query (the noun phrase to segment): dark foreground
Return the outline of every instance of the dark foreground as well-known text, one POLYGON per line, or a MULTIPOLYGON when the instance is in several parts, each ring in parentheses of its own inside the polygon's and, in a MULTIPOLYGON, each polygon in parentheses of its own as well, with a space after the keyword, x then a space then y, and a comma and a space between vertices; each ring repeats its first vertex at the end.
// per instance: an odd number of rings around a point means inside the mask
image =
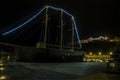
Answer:
MULTIPOLYGON (((85 62, 69 63, 19 63, 15 62, 17 63, 6 63, 2 66, 6 69, 2 71, 0 71, 0 75, 2 76, 3 75, 7 77, 8 78, 4 80, 119 80, 120 78, 119 74, 113 74, 113 73, 111 74, 106 72, 106 63, 100 63, 88 62, 90 63, 85 62)), ((2 80, 1 78, 0 80, 2 80)))

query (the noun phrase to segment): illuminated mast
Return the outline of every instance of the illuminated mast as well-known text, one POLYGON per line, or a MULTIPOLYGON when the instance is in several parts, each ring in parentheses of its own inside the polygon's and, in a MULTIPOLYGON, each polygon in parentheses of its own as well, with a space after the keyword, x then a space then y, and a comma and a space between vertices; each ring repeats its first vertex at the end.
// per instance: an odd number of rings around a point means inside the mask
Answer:
POLYGON ((46 44, 47 36, 47 32, 48 20, 48 6, 46 6, 45 19, 45 31, 44 35, 45 33, 44 38, 44 48, 46 48, 46 44))
POLYGON ((74 28, 73 17, 71 18, 72 20, 72 50, 74 50, 74 28))
POLYGON ((61 32, 60 45, 60 50, 62 50, 63 40, 63 10, 61 8, 61 32))

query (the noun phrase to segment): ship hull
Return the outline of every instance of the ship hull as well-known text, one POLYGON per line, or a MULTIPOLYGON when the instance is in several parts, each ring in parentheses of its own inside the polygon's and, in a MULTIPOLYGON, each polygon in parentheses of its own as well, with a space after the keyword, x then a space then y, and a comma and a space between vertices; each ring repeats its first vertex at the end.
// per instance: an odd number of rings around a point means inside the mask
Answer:
POLYGON ((18 47, 17 50, 18 50, 17 53, 18 51, 17 57, 17 61, 24 62, 76 62, 83 61, 84 53, 83 51, 77 51, 63 50, 53 49, 41 48, 27 47, 18 47))

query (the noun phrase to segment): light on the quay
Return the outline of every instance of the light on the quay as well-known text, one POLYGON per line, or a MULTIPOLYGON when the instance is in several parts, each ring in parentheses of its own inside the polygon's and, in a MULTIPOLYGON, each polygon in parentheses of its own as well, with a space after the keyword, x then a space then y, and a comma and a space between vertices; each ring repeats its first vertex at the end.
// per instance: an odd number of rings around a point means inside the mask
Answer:
POLYGON ((114 53, 110 52, 108 53, 111 55, 114 53))
POLYGON ((5 76, 0 76, 0 80, 6 80, 8 78, 5 76))
POLYGON ((88 53, 91 55, 92 55, 92 52, 88 53))
POLYGON ((97 54, 101 55, 103 53, 100 52, 97 54))
POLYGON ((1 64, 3 62, 1 61, 0 61, 1 64))
POLYGON ((108 37, 104 37, 105 40, 108 40, 108 37))
POLYGON ((0 66, 3 66, 3 63, 0 63, 0 66))
POLYGON ((0 71, 3 71, 5 69, 2 67, 0 67, 0 71))

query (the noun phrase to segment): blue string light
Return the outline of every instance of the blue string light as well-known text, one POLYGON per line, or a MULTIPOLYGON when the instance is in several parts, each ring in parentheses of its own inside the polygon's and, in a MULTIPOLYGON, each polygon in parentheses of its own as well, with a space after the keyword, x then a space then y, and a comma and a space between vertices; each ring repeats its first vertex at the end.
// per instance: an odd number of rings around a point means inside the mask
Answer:
POLYGON ((51 6, 49 6, 47 7, 55 10, 60 10, 62 9, 51 6))
POLYGON ((71 14, 64 10, 64 14, 65 13, 71 17, 72 17, 73 22, 74 24, 75 30, 79 44, 79 45, 82 49, 82 45, 81 45, 79 36, 78 31, 76 24, 76 22, 74 18, 75 17, 71 15, 71 14))
POLYGON ((73 17, 71 14, 64 10, 64 14, 65 13, 71 17, 73 17))
POLYGON ((43 8, 35 15, 28 20, 24 22, 24 23, 13 29, 8 31, 9 32, 6 32, 2 34, 3 36, 13 32, 18 29, 25 25, 31 21, 35 18, 44 10, 45 10, 45 7, 43 8))
POLYGON ((82 48, 82 45, 81 45, 79 36, 78 31, 76 24, 74 17, 72 17, 73 22, 75 27, 75 30, 77 37, 80 48, 82 48))
MULTIPOLYGON (((75 16, 73 16, 69 13, 67 11, 63 10, 63 12, 70 16, 70 18, 71 16, 75 27, 75 30, 79 44, 79 45, 82 49, 82 45, 81 45, 79 36, 76 24, 74 17, 75 16)), ((48 7, 53 9, 56 10, 60 10, 62 9, 51 6, 48 6, 48 7)))
MULTIPOLYGON (((3 36, 13 32, 18 29, 25 25, 34 19, 39 15, 46 9, 44 8, 50 8, 55 10, 59 10, 57 11, 61 10, 61 8, 57 8, 52 6, 46 6, 44 7, 36 14, 28 20, 24 22, 24 23, 13 29, 6 32, 2 34, 3 36)), ((74 24, 75 30, 79 44, 82 49, 82 45, 81 45, 79 36, 76 24, 74 17, 75 16, 73 16, 69 13, 67 11, 63 10, 64 13, 68 15, 72 18, 74 24)))

